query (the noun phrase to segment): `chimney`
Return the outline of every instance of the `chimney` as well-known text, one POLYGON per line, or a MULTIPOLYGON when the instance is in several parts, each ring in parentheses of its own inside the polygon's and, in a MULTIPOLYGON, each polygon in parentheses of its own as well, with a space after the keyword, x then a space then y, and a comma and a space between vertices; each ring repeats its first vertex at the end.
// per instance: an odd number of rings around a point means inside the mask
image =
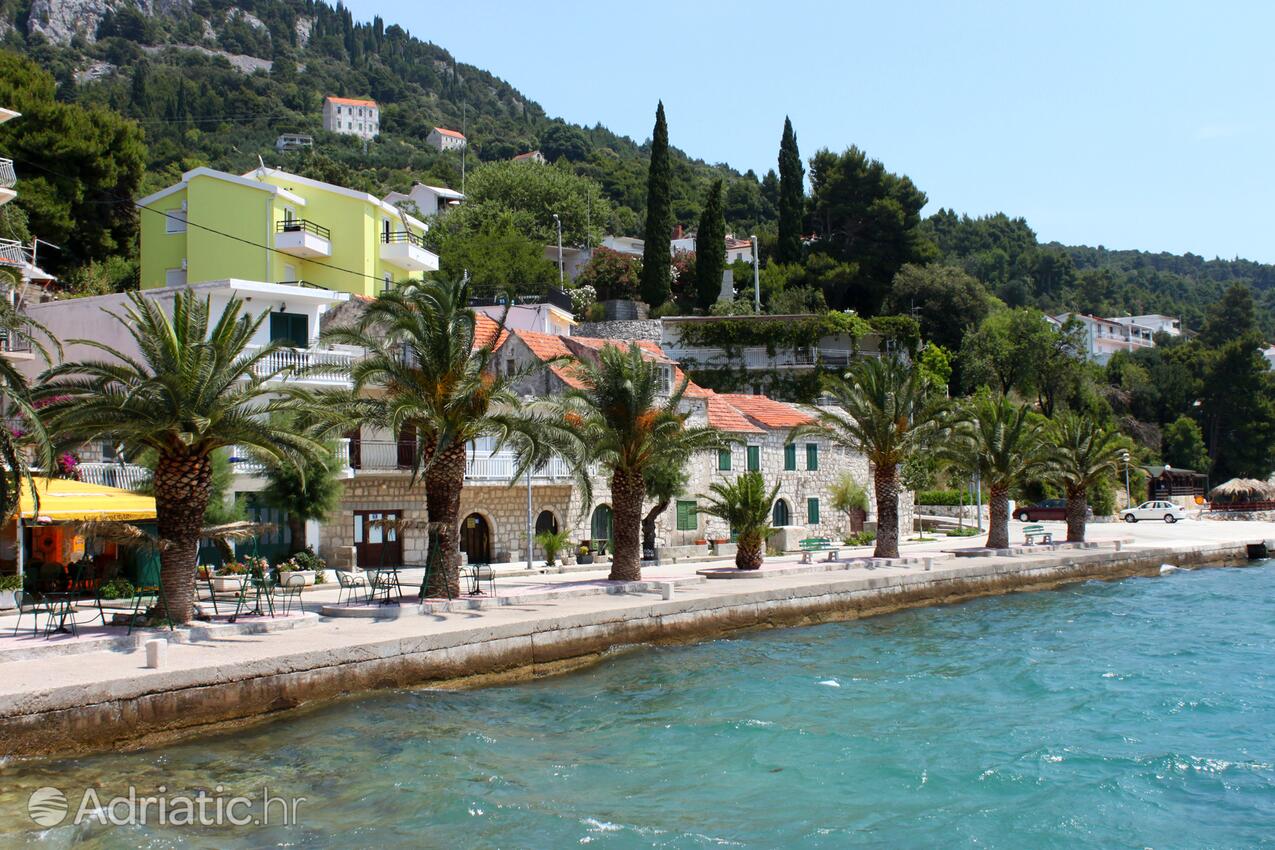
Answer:
POLYGON ((683 226, 679 223, 674 226, 673 232, 672 239, 677 240, 683 238, 684 234, 683 226))

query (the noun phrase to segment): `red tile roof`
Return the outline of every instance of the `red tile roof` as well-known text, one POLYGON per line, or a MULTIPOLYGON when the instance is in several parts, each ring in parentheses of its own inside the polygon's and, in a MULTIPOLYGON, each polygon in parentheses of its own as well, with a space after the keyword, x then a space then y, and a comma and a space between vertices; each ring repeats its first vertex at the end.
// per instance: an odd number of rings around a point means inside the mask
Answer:
POLYGON ((722 431, 739 434, 743 433, 762 434, 764 430, 753 425, 744 415, 721 396, 710 391, 701 391, 706 393, 708 422, 710 426, 722 431))
MULTIPOLYGON (((572 352, 567 347, 562 336, 517 329, 512 331, 513 335, 523 342, 535 357, 543 362, 562 356, 572 356, 572 352)), ((550 370, 566 384, 575 388, 581 388, 585 385, 574 375, 574 370, 570 364, 550 366, 550 370)))
POLYGON ((759 395, 733 394, 720 394, 727 402, 751 420, 767 428, 791 428, 812 422, 813 418, 794 406, 759 395))
POLYGON ((347 98, 332 96, 328 96, 326 100, 333 103, 345 105, 358 106, 377 107, 377 103, 372 100, 347 98))
POLYGON ((515 161, 520 161, 534 158, 541 155, 539 150, 535 150, 515 155, 512 159, 515 161))
POLYGON ((443 135, 461 139, 465 139, 464 134, 458 131, 440 127, 434 127, 433 130, 443 135))
POLYGON ((666 364, 674 363, 663 351, 661 347, 653 341, 647 340, 624 340, 608 338, 594 338, 575 336, 570 336, 569 340, 594 351, 599 351, 608 346, 623 349, 627 349, 632 342, 636 342, 641 350, 648 356, 646 359, 666 364))
POLYGON ((501 328, 495 320, 483 313, 476 313, 474 348, 481 348, 488 345, 494 350, 499 349, 508 337, 509 331, 501 328))

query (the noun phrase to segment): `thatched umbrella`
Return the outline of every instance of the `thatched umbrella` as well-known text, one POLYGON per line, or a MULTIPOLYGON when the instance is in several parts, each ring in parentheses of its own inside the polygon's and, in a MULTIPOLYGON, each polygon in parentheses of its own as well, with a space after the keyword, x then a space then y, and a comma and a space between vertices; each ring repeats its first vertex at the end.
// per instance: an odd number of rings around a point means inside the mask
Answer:
POLYGON ((1255 479, 1236 478, 1215 487, 1210 494, 1210 498, 1215 502, 1222 504, 1230 504, 1275 501, 1275 485, 1268 482, 1255 479))

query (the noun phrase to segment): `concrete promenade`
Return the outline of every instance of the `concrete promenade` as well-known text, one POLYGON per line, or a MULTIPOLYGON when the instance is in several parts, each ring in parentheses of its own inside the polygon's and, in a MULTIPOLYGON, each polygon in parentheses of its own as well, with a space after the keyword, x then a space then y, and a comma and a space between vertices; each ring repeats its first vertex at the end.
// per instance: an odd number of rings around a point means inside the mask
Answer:
MULTIPOLYGON (((621 588, 605 581, 605 571, 504 577, 497 580, 498 604, 402 605, 393 618, 315 617, 322 604, 336 601, 336 586, 305 593, 307 615, 243 630, 214 626, 169 647, 161 669, 148 669, 142 649, 111 647, 122 629, 88 631, 79 639, 12 638, 13 616, 0 618, 0 737, 6 757, 36 756, 145 745, 229 724, 238 724, 306 703, 377 688, 479 684, 550 674, 587 663, 616 648, 642 643, 699 639, 745 629, 853 618, 905 607, 1050 586, 1067 581, 1159 573, 1162 562, 1183 566, 1245 562, 1246 545, 1275 539, 1275 527, 1268 523, 1190 521, 1179 523, 1100 524, 1089 527, 1096 549, 1038 549, 1009 556, 954 557, 950 550, 979 546, 979 538, 941 538, 934 542, 904 544, 902 555, 918 563, 888 565, 845 560, 867 556, 871 550, 844 550, 841 563, 800 565, 796 556, 769 559, 759 578, 708 581, 697 571, 725 564, 680 564, 647 569, 642 586, 621 588), (674 584, 672 599, 662 598, 660 582, 674 584), (927 571, 920 558, 933 558, 927 571)), ((1019 541, 1018 523, 1012 523, 1011 539, 1019 541)), ((1062 524, 1049 524, 1062 540, 1062 524)))

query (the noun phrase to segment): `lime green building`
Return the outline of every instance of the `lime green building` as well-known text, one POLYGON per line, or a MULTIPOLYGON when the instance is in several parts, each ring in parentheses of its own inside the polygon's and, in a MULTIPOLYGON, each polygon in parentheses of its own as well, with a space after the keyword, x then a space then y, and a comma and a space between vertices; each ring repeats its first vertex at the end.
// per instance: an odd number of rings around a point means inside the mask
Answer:
POLYGON ((139 200, 141 241, 140 284, 144 290, 231 279, 284 284, 307 284, 338 292, 371 297, 394 282, 419 278, 423 272, 438 270, 438 256, 424 247, 426 224, 373 195, 265 167, 240 176, 203 167, 186 172, 180 182, 139 200))

